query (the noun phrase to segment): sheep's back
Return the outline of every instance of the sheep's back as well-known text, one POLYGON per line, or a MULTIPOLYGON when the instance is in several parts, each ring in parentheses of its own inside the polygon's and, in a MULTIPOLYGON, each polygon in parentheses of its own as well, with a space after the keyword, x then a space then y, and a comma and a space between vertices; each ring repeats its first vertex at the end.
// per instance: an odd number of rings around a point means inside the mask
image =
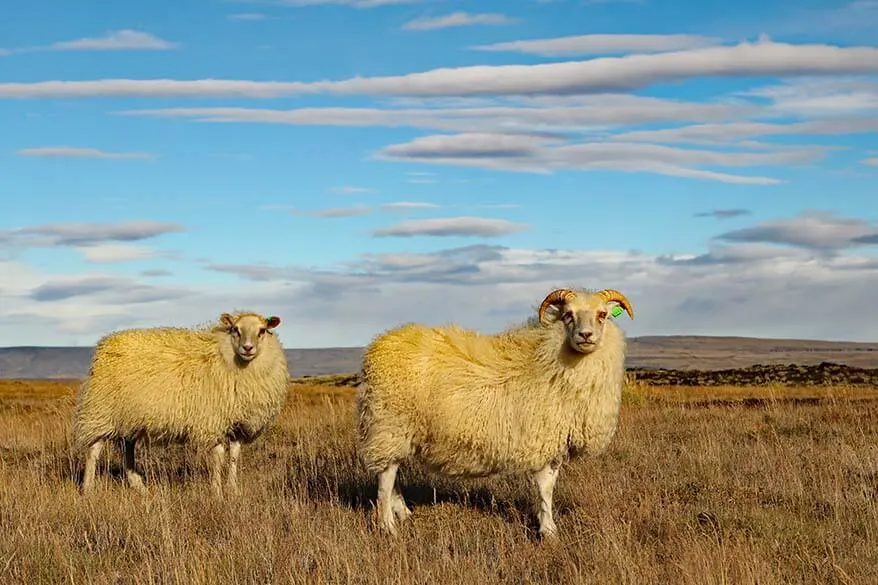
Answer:
POLYGON ((97 433, 118 436, 132 436, 145 431, 157 439, 188 439, 208 442, 232 423, 234 403, 234 374, 224 361, 215 335, 207 332, 170 328, 119 331, 105 337, 96 346, 87 381, 82 387, 77 399, 74 425, 78 438, 97 433))
POLYGON ((558 426, 557 416, 567 416, 548 409, 544 399, 545 385, 537 381, 532 370, 532 355, 535 338, 526 330, 516 337, 512 335, 491 336, 456 327, 435 328, 405 326, 380 336, 364 353, 364 376, 368 386, 368 413, 377 420, 409 425, 421 457, 431 466, 449 474, 479 475, 512 468, 530 468, 560 449, 564 441, 563 432, 552 433, 558 426))

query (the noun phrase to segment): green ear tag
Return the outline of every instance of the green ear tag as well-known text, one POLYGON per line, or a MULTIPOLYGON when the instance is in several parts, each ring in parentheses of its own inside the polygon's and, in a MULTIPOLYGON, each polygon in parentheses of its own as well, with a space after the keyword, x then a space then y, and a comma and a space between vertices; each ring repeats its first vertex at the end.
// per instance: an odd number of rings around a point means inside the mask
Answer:
POLYGON ((619 306, 614 306, 612 309, 611 314, 614 318, 618 317, 625 311, 619 306))

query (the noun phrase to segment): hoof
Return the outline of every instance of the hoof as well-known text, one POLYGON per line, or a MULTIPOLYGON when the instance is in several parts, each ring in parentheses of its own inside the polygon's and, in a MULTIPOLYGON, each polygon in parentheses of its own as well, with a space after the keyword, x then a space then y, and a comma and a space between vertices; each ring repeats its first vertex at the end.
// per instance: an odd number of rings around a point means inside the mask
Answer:
POLYGON ((553 524, 540 527, 539 532, 540 540, 547 542, 558 542, 560 539, 557 527, 553 524))

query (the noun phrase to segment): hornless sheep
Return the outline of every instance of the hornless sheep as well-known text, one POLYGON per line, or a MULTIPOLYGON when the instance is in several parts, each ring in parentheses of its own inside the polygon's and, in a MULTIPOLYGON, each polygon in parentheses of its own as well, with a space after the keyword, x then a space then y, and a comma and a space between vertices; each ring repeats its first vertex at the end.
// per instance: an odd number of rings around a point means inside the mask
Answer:
POLYGON ((428 470, 453 477, 485 477, 503 473, 529 473, 537 485, 539 498, 538 517, 541 537, 558 537, 552 513, 553 489, 562 463, 576 456, 603 452, 615 434, 625 370, 626 342, 622 330, 607 316, 618 304, 633 319, 633 307, 623 294, 614 290, 597 291, 558 289, 547 295, 539 307, 537 321, 491 336, 452 325, 441 327, 406 324, 377 336, 364 350, 357 409, 361 455, 369 471, 378 474, 377 504, 380 527, 397 535, 396 520, 405 521, 411 513, 395 486, 398 465, 410 456, 422 462, 428 470))
POLYGON ((281 322, 276 315, 266 318, 256 313, 241 312, 234 314, 223 313, 218 323, 206 328, 192 329, 169 327, 124 330, 104 336, 95 347, 88 377, 77 394, 73 422, 73 447, 77 454, 86 453, 82 492, 88 494, 93 486, 96 462, 106 441, 119 440, 124 447, 123 468, 129 485, 141 493, 145 491, 143 478, 135 469, 135 443, 143 437, 168 443, 194 443, 211 452, 210 478, 213 493, 222 495, 222 467, 225 462, 227 441, 229 461, 227 488, 232 495, 238 495, 237 466, 242 444, 249 444, 267 428, 278 414, 287 396, 290 377, 282 345, 273 331, 281 322))

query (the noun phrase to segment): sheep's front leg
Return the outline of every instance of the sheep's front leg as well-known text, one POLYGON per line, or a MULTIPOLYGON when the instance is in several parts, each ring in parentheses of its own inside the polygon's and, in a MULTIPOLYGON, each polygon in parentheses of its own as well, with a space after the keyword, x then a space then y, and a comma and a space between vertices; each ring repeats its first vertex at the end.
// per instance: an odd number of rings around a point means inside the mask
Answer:
POLYGON ((554 463, 550 463, 534 474, 534 479, 538 489, 539 499, 539 508, 538 515, 540 536, 543 538, 557 539, 557 528, 553 518, 552 506, 553 492, 560 468, 560 466, 554 463))
POLYGON ((98 440, 90 446, 87 452, 85 460, 85 466, 83 480, 81 488, 83 496, 90 494, 93 488, 96 471, 96 467, 97 461, 104 446, 105 440, 98 440))
POLYGON ((237 481, 237 467, 241 450, 241 442, 233 440, 234 441, 230 441, 229 450, 229 464, 227 480, 227 489, 232 496, 238 496, 240 492, 237 481))
POLYGON ((411 513, 405 504, 400 494, 396 493, 395 484, 399 463, 391 463, 378 476, 378 493, 377 504, 380 527, 395 536, 399 533, 396 527, 396 518, 403 522, 411 513))
POLYGON ((124 439, 123 469, 128 485, 140 493, 146 493, 146 489, 142 475, 137 472, 136 468, 135 455, 136 439, 124 439))
POLYGON ((211 458, 210 477, 211 485, 214 495, 218 497, 222 497, 222 470, 225 460, 226 450, 223 443, 218 443, 211 448, 211 458))

